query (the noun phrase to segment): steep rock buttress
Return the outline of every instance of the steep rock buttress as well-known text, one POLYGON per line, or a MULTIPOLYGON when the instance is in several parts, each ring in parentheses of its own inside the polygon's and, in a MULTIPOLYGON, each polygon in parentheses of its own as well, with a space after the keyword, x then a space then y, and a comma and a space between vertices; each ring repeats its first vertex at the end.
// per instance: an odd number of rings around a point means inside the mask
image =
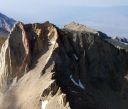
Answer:
POLYGON ((72 26, 66 26, 66 28, 62 29, 57 28, 55 25, 46 22, 42 24, 30 24, 24 25, 25 31, 28 37, 24 38, 22 33, 23 31, 19 28, 19 24, 16 24, 11 33, 9 37, 6 41, 2 47, 0 55, 0 99, 0 109, 127 109, 128 107, 128 94, 127 96, 128 90, 128 75, 127 77, 128 69, 128 55, 127 51, 118 49, 111 44, 106 41, 102 38, 102 34, 99 34, 98 32, 87 29, 80 26, 80 30, 76 27, 72 29, 72 26), (29 53, 27 61, 24 61, 26 56, 26 49, 29 49, 30 53, 29 53))

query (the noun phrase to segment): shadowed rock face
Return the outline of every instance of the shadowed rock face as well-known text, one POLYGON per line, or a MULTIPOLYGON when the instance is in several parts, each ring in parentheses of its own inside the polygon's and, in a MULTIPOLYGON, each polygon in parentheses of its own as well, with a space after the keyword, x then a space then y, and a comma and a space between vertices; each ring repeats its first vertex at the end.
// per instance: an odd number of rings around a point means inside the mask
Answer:
POLYGON ((18 81, 15 81, 16 77, 16 72, 18 68, 22 65, 25 54, 25 49, 22 42, 22 38, 21 31, 16 24, 14 28, 2 48, 0 56, 0 90, 1 94, 0 105, 0 109, 64 109, 128 109, 128 94, 127 96, 128 90, 127 74, 128 70, 128 54, 125 50, 121 50, 115 47, 102 38, 101 34, 96 33, 98 32, 80 31, 78 27, 76 31, 68 28, 60 29, 53 25, 48 22, 46 22, 42 24, 29 24, 25 25, 25 29, 29 37, 30 53, 29 60, 24 68, 20 73, 18 81))

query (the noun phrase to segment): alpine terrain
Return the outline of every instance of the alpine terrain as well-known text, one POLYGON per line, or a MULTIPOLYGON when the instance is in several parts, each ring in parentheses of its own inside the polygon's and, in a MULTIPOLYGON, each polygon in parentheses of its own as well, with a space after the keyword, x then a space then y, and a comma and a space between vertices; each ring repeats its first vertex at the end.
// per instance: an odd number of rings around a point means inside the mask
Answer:
POLYGON ((3 37, 1 36, 6 37, 7 37, 6 34, 8 34, 11 30, 11 29, 16 22, 14 19, 8 17, 1 13, 0 14, 0 37, 3 37))
POLYGON ((0 54, 0 109, 128 109, 128 53, 126 49, 119 45, 122 42, 115 43, 115 40, 109 37, 105 34, 101 32, 83 25, 78 24, 74 22, 67 25, 65 25, 63 29, 57 28, 54 24, 47 22, 41 24, 37 23, 31 24, 24 24, 20 22, 13 27, 10 33, 8 38, 2 46, 0 54))
POLYGON ((1 47, 1 46, 4 42, 9 34, 12 28, 16 22, 14 19, 8 17, 1 13, 0 14, 0 49, 1 47))

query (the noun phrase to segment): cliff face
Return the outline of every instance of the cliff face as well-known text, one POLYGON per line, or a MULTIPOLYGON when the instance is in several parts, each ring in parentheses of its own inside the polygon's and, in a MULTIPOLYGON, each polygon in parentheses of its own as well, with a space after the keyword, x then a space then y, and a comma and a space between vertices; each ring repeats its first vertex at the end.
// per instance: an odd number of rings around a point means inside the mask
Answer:
POLYGON ((91 31, 86 31, 83 27, 82 32, 79 28, 71 29, 69 25, 66 28, 62 29, 57 28, 55 25, 46 22, 42 24, 29 24, 25 25, 25 29, 28 35, 27 39, 22 37, 21 31, 17 23, 11 33, 9 38, 6 41, 2 47, 0 55, 0 99, 0 109, 60 109, 128 109, 128 97, 127 93, 128 85, 127 75, 128 69, 128 54, 125 50, 121 50, 115 47, 102 38, 101 34, 97 32, 91 31), (27 61, 24 61, 26 56, 25 49, 29 49, 30 52, 27 58, 27 61), (28 42, 29 47, 25 46, 28 42))

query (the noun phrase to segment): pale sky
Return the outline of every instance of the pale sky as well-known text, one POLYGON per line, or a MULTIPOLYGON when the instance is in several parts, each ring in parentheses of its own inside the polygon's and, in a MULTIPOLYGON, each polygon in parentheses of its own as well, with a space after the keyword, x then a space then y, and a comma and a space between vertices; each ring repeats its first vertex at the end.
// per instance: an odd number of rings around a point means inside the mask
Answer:
MULTIPOLYGON (((45 13, 53 12, 55 7, 56 12, 52 13, 54 14, 58 12, 60 11, 58 10, 62 10, 61 7, 64 8, 75 6, 78 7, 101 7, 118 6, 127 5, 128 7, 128 0, 0 0, 0 12, 4 13, 17 19, 22 19, 23 15, 29 18, 30 17, 35 15, 39 16, 38 15, 45 13)), ((25 18, 24 20, 26 20, 25 18)))
POLYGON ((5 8, 6 7, 8 9, 14 9, 16 8, 12 6, 22 6, 26 8, 27 6, 39 8, 41 6, 43 7, 41 8, 48 6, 48 5, 51 6, 49 5, 59 6, 57 5, 61 6, 59 5, 63 6, 61 5, 72 6, 70 5, 77 6, 113 6, 122 5, 126 5, 128 4, 128 0, 0 0, 0 6, 1 8, 5 8))
POLYGON ((114 8, 111 9, 111 7, 125 6, 128 6, 128 0, 0 0, 0 12, 6 15, 15 19, 15 20, 22 21, 26 23, 36 22, 40 22, 49 21, 56 24, 57 25, 63 25, 73 21, 75 21, 79 23, 86 24, 95 28, 103 30, 103 32, 111 33, 110 31, 112 31, 112 35, 116 33, 118 33, 122 35, 127 35, 128 37, 127 31, 128 31, 126 23, 127 25, 128 23, 128 8, 126 9, 123 7, 122 9, 114 8), (101 9, 105 7, 108 7, 105 9, 101 9))

